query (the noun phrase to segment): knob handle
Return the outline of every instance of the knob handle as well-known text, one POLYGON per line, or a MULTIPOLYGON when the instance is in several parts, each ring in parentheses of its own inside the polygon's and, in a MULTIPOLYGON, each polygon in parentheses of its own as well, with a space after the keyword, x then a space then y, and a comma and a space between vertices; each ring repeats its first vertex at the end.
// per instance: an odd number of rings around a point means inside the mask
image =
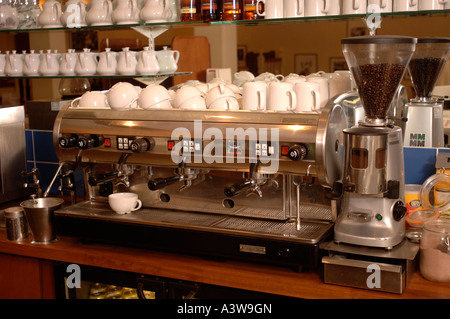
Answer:
POLYGON ((401 201, 397 201, 394 205, 393 210, 393 217, 395 221, 400 221, 405 215, 407 211, 407 209, 401 201))
POLYGON ((60 138, 59 139, 59 146, 62 148, 71 148, 77 146, 77 142, 78 138, 76 135, 71 135, 73 136, 64 136, 60 138))
POLYGON ((289 159, 296 161, 303 160, 306 156, 308 152, 306 145, 302 144, 296 144, 289 149, 288 154, 289 159))
POLYGON ((82 136, 78 138, 77 143, 79 148, 82 149, 89 149, 95 147, 97 147, 103 145, 104 141, 104 140, 103 136, 99 135, 91 135, 87 136, 82 136))
POLYGON ((145 138, 137 138, 131 142, 130 147, 131 151, 137 153, 142 153, 148 151, 152 149, 154 145, 154 142, 145 138))

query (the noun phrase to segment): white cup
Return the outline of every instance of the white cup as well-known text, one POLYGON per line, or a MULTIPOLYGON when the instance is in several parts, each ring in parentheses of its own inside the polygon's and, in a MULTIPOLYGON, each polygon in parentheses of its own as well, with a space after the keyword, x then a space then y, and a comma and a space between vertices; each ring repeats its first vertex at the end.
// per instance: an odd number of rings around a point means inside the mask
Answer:
POLYGON ((221 98, 230 97, 234 97, 235 99, 235 94, 233 90, 227 86, 221 83, 218 84, 218 85, 210 89, 206 95, 205 99, 208 109, 210 105, 215 101, 221 98))
MULTIPOLYGON (((379 7, 380 11, 381 12, 385 13, 388 12, 392 12, 393 2, 393 0, 368 0, 367 6, 368 4, 368 10, 370 5, 375 5, 379 7)), ((370 13, 374 13, 372 12, 367 12, 370 13)))
POLYGON ((420 0, 393 0, 393 7, 392 11, 395 12, 415 11, 419 10, 418 9, 418 1, 420 0))
POLYGON ((436 10, 441 10, 445 9, 445 6, 448 1, 449 0, 420 0, 418 5, 418 9, 419 11, 436 10))
POLYGON ((114 211, 118 214, 127 214, 133 211, 139 210, 142 206, 142 201, 138 199, 138 195, 134 193, 126 192, 120 193, 113 193, 108 196, 108 200, 109 204, 113 211, 114 211))
POLYGON ((283 3, 284 5, 283 0, 258 0, 256 5, 257 11, 257 15, 262 16, 266 19, 283 18, 284 12, 283 3), (259 11, 260 5, 262 2, 264 5, 264 11, 262 12, 259 11))
POLYGON ((194 86, 188 85, 184 85, 176 91, 174 99, 174 107, 176 108, 180 108, 182 104, 186 101, 195 97, 201 98, 204 101, 203 94, 199 89, 194 86))
POLYGON ((293 85, 291 83, 281 82, 274 82, 269 84, 269 89, 267 107, 268 110, 277 111, 292 111, 296 109, 297 102, 296 95, 293 89, 293 85))
POLYGON ((315 82, 299 82, 294 85, 294 90, 296 94, 297 98, 297 102, 295 112, 301 112, 320 111, 320 87, 319 83, 315 82))
POLYGON ((195 96, 185 100, 180 104, 178 106, 179 109, 201 110, 206 109, 207 109, 206 102, 203 96, 195 96))
POLYGON ((172 108, 170 100, 170 95, 167 89, 160 85, 154 84, 148 86, 141 91, 139 95, 138 102, 139 107, 146 109, 155 109, 172 108))
POLYGON ((267 92, 267 86, 266 82, 262 81, 256 81, 254 82, 247 82, 243 84, 243 89, 242 106, 244 110, 266 110, 267 92))
POLYGON ((329 83, 327 78, 319 76, 313 76, 307 78, 307 82, 314 82, 319 83, 320 87, 320 107, 323 108, 327 103, 329 99, 329 83))
POLYGON ((239 71, 241 72, 236 72, 234 75, 233 84, 234 84, 240 87, 241 86, 246 82, 252 81, 256 78, 255 77, 251 72, 247 71, 239 71))
POLYGON ((140 90, 131 84, 127 82, 117 82, 107 93, 107 99, 109 106, 113 109, 119 110, 132 109, 137 107, 137 101, 139 96, 140 90))
POLYGON ((284 18, 297 17, 303 17, 304 15, 304 4, 305 0, 284 0, 283 7, 284 12, 283 14, 284 18))
POLYGON ((100 91, 88 91, 90 92, 85 92, 82 96, 75 99, 71 102, 71 107, 97 107, 104 108, 109 107, 108 105, 107 98, 106 94, 100 91))
POLYGON ((312 16, 326 16, 330 8, 330 4, 329 0, 306 0, 304 4, 305 4, 304 11, 305 9, 304 15, 305 17, 312 16))
POLYGON ((239 104, 238 100, 234 97, 228 96, 224 97, 222 97, 212 102, 208 107, 208 109, 213 110, 239 110, 239 104))
POLYGON ((304 82, 306 81, 306 77, 304 76, 295 76, 297 77, 292 76, 290 77, 285 77, 283 81, 291 84, 294 85, 299 82, 304 82))
POLYGON ((328 79, 329 85, 329 97, 332 98, 339 94, 353 90, 352 89, 352 87, 351 78, 343 75, 344 76, 338 76, 332 77, 328 79))
POLYGON ((366 13, 367 5, 367 0, 343 0, 342 10, 342 14, 344 15, 359 14, 364 14, 366 13))

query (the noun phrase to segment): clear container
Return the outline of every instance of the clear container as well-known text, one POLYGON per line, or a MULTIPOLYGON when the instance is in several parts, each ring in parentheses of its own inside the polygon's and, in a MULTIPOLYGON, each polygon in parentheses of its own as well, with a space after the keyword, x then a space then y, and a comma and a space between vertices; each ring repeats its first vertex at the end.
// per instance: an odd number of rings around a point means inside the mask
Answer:
POLYGON ((411 228, 422 228, 425 222, 436 219, 440 216, 439 212, 433 209, 427 209, 423 208, 421 209, 417 209, 412 211, 407 215, 405 219, 408 227, 411 228))
POLYGON ((425 208, 437 210, 440 214, 447 212, 450 208, 450 196, 448 196, 450 189, 450 175, 443 173, 439 173, 431 176, 422 184, 419 195, 421 204, 425 208))
POLYGON ((425 279, 436 282, 450 282, 450 219, 444 218, 435 220, 424 222, 423 232, 420 244, 420 271, 425 279))

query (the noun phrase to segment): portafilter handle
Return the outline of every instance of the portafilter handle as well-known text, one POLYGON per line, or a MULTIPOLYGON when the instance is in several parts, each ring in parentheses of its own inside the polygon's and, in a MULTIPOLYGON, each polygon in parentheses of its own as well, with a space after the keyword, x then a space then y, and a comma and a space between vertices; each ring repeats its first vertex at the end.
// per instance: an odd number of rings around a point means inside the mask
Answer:
POLYGON ((176 175, 171 177, 165 178, 157 178, 149 181, 148 184, 148 188, 153 191, 161 189, 176 182, 180 181, 181 177, 182 176, 176 176, 176 175))

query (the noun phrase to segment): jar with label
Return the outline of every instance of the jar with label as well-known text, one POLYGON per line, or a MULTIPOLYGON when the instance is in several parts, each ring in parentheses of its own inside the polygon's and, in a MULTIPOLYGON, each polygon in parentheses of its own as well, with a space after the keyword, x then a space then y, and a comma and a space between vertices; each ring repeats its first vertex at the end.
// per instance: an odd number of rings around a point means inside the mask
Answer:
POLYGON ((420 271, 425 279, 436 282, 450 282, 450 219, 444 218, 425 222, 424 224, 422 237, 420 243, 420 271))
POLYGON ((265 11, 264 10, 262 1, 261 3, 260 1, 258 7, 257 4, 258 0, 244 0, 243 9, 243 19, 246 20, 250 20, 263 19, 264 17, 260 15, 257 14, 258 11, 261 12, 265 11))
POLYGON ((180 11, 181 17, 181 21, 185 22, 188 21, 201 21, 201 0, 181 0, 181 6, 180 11))
POLYGON ((243 1, 241 0, 223 0, 222 11, 222 20, 225 21, 229 21, 242 20, 242 15, 243 1))
POLYGON ((221 19, 221 13, 222 1, 220 0, 201 0, 201 6, 202 20, 205 21, 220 21, 221 19))

